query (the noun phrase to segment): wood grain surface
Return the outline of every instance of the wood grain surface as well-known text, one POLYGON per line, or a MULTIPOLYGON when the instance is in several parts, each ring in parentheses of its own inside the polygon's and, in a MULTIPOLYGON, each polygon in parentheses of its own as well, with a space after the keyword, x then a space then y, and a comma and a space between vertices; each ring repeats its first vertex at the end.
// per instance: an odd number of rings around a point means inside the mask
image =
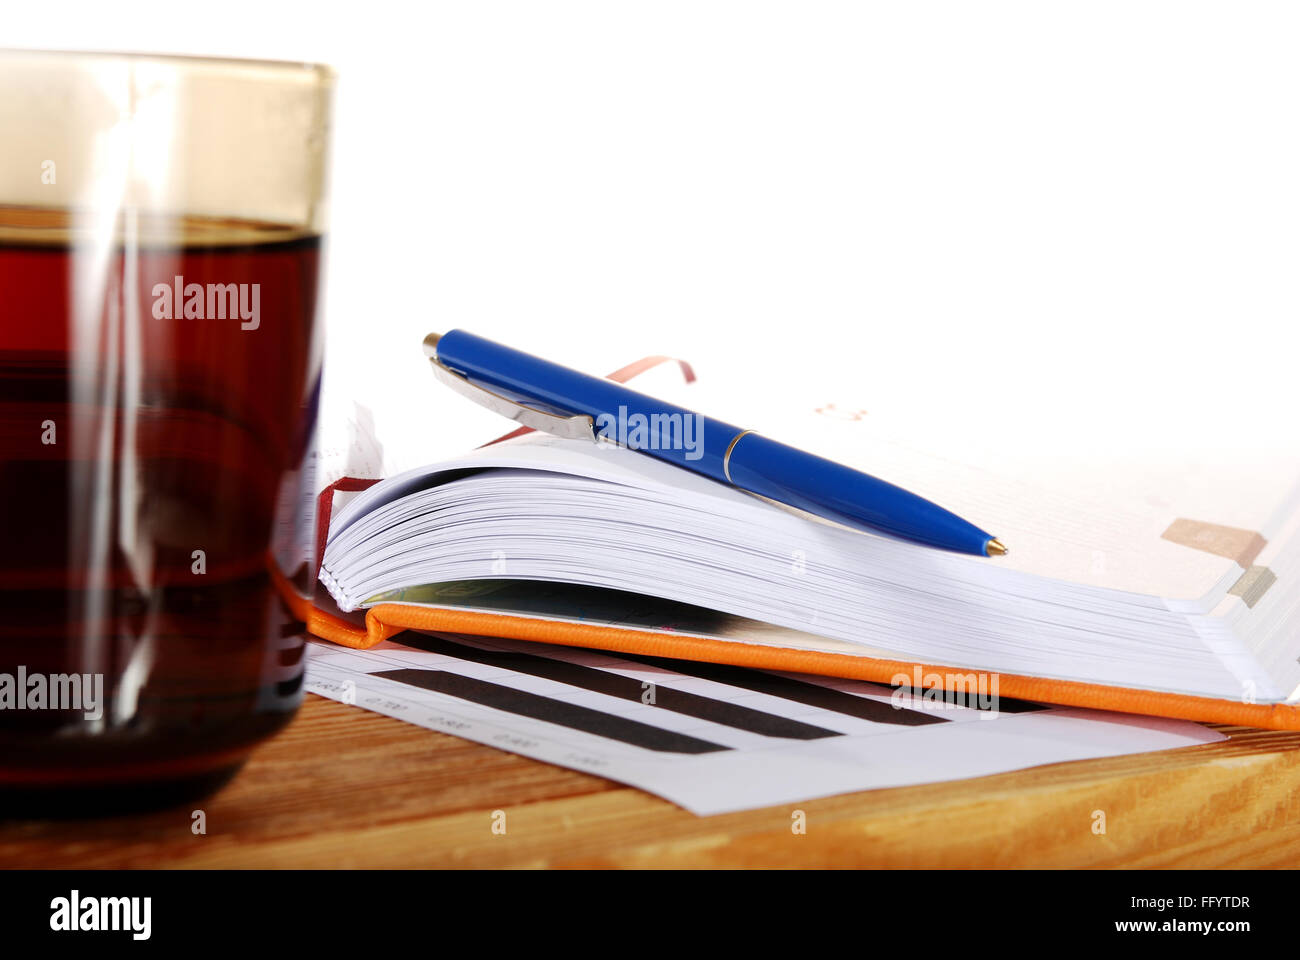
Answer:
POLYGON ((638 790, 409 725, 387 717, 308 695, 304 707, 288 729, 259 749, 239 776, 221 792, 198 804, 206 813, 207 835, 192 834, 192 806, 142 815, 69 822, 15 821, 0 823, 0 864, 9 867, 728 867, 1135 867, 1294 866, 1300 863, 1300 734, 1222 727, 1230 741, 1166 752, 1058 765, 952 783, 867 792, 702 819, 638 790), (794 811, 804 811, 806 834, 791 830, 794 811), (1105 814, 1105 834, 1093 832, 1098 810, 1105 814), (492 831, 504 819, 505 833, 492 831))

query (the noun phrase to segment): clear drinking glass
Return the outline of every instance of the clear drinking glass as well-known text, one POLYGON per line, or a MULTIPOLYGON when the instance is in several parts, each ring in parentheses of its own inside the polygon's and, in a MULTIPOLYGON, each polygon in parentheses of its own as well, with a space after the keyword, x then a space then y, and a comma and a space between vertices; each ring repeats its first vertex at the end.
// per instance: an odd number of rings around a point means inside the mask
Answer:
POLYGON ((0 680, 0 807, 27 813, 85 813, 174 802, 207 792, 235 773, 253 746, 285 724, 300 704, 305 640, 290 608, 310 597, 314 580, 312 471, 321 350, 318 310, 333 73, 316 65, 153 56, 0 51, 0 680))

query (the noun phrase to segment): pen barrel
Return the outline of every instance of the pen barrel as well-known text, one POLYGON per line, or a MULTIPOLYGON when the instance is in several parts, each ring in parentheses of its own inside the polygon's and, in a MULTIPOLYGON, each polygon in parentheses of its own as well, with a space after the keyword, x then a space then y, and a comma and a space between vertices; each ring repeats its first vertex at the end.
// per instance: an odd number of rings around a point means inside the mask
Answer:
POLYGON ((586 415, 592 417, 598 437, 726 483, 723 465, 728 448, 742 429, 649 396, 609 380, 591 376, 461 330, 453 330, 439 337, 436 348, 438 362, 477 384, 527 406, 560 415, 586 415))
POLYGON ((860 471, 753 433, 742 436, 732 450, 727 468, 734 486, 828 519, 945 550, 982 555, 991 536, 955 514, 922 497, 860 471))

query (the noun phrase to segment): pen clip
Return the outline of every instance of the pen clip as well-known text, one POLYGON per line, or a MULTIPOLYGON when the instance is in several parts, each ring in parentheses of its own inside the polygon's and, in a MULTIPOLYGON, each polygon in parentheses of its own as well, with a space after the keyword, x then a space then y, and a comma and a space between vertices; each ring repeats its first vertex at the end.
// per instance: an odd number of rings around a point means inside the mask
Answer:
POLYGON ((486 408, 530 428, 567 439, 597 441, 593 417, 587 415, 562 416, 548 413, 525 406, 509 398, 477 385, 438 361, 436 346, 441 335, 432 333, 424 338, 423 349, 432 366, 435 377, 448 387, 486 408))

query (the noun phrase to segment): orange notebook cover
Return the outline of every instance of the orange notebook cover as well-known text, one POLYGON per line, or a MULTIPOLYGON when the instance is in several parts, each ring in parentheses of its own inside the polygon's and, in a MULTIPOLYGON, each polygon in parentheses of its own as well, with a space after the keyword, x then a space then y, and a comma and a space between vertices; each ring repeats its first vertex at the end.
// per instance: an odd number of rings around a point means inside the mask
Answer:
MULTIPOLYGON (((363 627, 313 605, 295 594, 281 578, 281 585, 297 618, 304 621, 311 635, 354 649, 367 649, 410 629, 498 637, 764 669, 808 673, 893 684, 898 676, 947 677, 977 673, 969 669, 825 652, 817 652, 627 628, 397 603, 382 603, 366 611, 363 627)), ((999 674, 998 693, 1015 698, 1063 705, 1280 730, 1300 730, 1300 707, 1283 704, 1259 704, 1059 680, 999 674)))
MULTIPOLYGON (((304 599, 272 564, 273 575, 287 603, 313 636, 357 650, 372 647, 407 630, 434 631, 505 638, 628 653, 871 681, 914 688, 960 691, 948 681, 982 673, 975 669, 883 658, 866 654, 795 649, 772 643, 687 635, 670 630, 630 628, 589 622, 421 604, 385 602, 348 617, 304 599)), ((1259 703, 998 672, 997 692, 1008 697, 1068 706, 1273 729, 1300 730, 1300 706, 1284 703, 1259 703)), ((1163 535, 1166 539, 1232 559, 1247 571, 1241 582, 1256 579, 1252 563, 1263 545, 1262 537, 1247 531, 1180 520, 1163 535)), ((344 478, 324 489, 318 500, 316 570, 323 558, 334 491, 361 491, 379 480, 344 478)), ((650 357, 610 374, 610 380, 624 381, 670 358, 650 357)), ((678 360, 687 382, 695 378, 690 366, 678 360)), ((496 443, 530 431, 521 428, 491 442, 496 443)))

